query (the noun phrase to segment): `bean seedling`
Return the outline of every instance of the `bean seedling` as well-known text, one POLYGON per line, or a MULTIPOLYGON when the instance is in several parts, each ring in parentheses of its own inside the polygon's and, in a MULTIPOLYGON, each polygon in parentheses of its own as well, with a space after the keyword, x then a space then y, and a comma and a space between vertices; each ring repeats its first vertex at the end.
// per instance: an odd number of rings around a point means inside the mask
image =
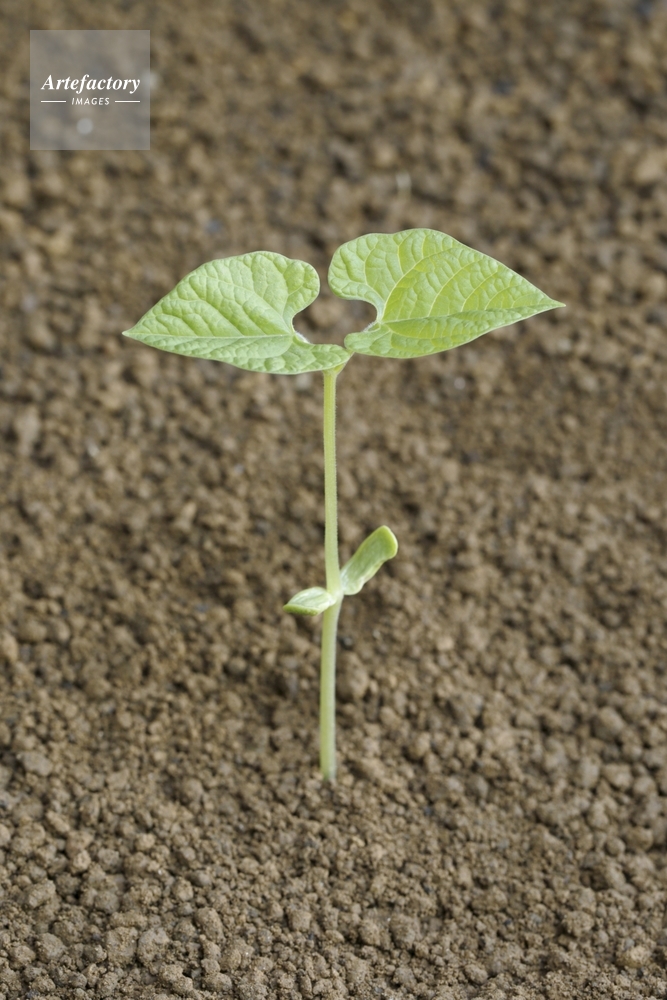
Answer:
POLYGON ((324 382, 324 400, 325 586, 310 587, 295 594, 283 609, 297 615, 323 615, 320 690, 320 765, 324 780, 334 781, 336 770, 335 731, 335 668, 338 618, 344 596, 355 595, 398 550, 396 537, 385 525, 368 535, 348 562, 340 568, 338 546, 335 440, 336 378, 354 353, 389 358, 416 358, 462 346, 485 333, 562 305, 495 259, 466 246, 440 231, 413 229, 394 234, 369 234, 342 245, 334 254, 327 277, 330 288, 338 297, 365 301, 377 309, 376 319, 364 330, 346 335, 343 346, 311 343, 293 328, 293 317, 315 300, 319 291, 319 277, 311 264, 262 250, 205 263, 186 276, 124 335, 159 349, 186 356, 221 361, 249 371, 291 375, 322 370, 324 382))

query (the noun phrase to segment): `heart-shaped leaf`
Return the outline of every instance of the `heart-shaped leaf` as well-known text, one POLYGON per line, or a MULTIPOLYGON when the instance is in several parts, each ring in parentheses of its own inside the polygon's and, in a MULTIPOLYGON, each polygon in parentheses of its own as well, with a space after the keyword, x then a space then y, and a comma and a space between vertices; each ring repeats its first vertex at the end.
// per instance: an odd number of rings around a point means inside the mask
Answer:
POLYGON ((291 600, 283 607, 283 610, 290 613, 314 616, 323 612, 329 607, 335 604, 335 599, 330 592, 323 588, 319 587, 313 587, 299 592, 293 596, 291 600))
POLYGON ((418 357, 450 349, 465 343, 493 329, 507 325, 563 304, 550 298, 522 277, 492 258, 464 245, 444 233, 427 229, 414 229, 392 234, 370 234, 347 243, 336 250, 330 266, 328 279, 331 290, 341 298, 365 300, 377 308, 377 318, 365 331, 348 335, 344 344, 349 350, 363 354, 400 358, 418 357))
POLYGON ((225 362, 250 371, 290 374, 329 369, 345 363, 350 353, 335 344, 314 345, 293 329, 292 317, 315 300, 319 290, 319 278, 314 268, 306 262, 290 259, 277 253, 259 251, 208 262, 187 275, 134 326, 124 335, 154 347, 183 355, 225 362))
POLYGON ((381 526, 373 532, 364 540, 351 558, 341 569, 341 578, 343 593, 347 596, 359 593, 367 581, 375 575, 383 563, 395 556, 398 550, 397 540, 392 531, 386 526, 381 526))

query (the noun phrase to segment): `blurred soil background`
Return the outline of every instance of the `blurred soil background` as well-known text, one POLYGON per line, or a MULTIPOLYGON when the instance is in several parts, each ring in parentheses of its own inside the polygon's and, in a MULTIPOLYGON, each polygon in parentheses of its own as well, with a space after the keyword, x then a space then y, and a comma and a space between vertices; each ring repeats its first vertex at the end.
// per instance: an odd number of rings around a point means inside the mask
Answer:
MULTIPOLYGON (((666 2, 374 0, 99 4, 2 0, 0 371, 0 998, 426 998, 430 1000, 603 1000, 665 997, 667 843, 667 501, 667 6, 666 2), (447 354, 406 362, 355 357, 339 380, 339 457, 343 556, 380 523, 390 524, 401 542, 398 557, 343 609, 340 643, 340 779, 332 790, 317 775, 317 622, 294 621, 280 607, 295 590, 323 582, 320 378, 262 376, 158 353, 120 336, 187 271, 212 258, 266 248, 311 261, 324 279, 333 249, 358 234, 435 227, 499 259, 569 306, 447 354), (151 28, 153 147, 145 152, 28 152, 28 28, 151 28)), ((334 299, 324 287, 323 297, 298 319, 303 333, 335 341, 371 318, 366 308, 334 299)))

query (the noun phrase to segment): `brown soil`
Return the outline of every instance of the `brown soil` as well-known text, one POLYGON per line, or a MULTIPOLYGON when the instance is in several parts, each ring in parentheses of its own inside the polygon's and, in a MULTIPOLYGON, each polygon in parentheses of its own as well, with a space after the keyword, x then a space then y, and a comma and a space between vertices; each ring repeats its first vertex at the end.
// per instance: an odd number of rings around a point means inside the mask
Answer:
MULTIPOLYGON (((664 3, 590 0, 258 2, 177 4, 3 3, 1 480, 0 997, 267 998, 628 998, 665 996, 667 863, 666 527, 667 245, 667 8, 664 3), (396 530, 400 554, 359 596, 345 603, 341 622, 340 781, 323 788, 316 771, 318 625, 284 616, 280 606, 296 589, 323 582, 320 378, 261 376, 154 352, 119 336, 185 273, 208 259, 265 247, 310 260, 323 274, 337 244, 368 231, 439 228, 513 266, 569 308, 483 338, 469 348, 413 362, 354 358, 338 382, 342 554, 381 522, 396 530), (151 28, 155 69, 151 152, 31 153, 27 151, 28 29, 34 28, 151 28)), ((324 294, 300 324, 304 331, 338 340, 368 313, 324 294)))

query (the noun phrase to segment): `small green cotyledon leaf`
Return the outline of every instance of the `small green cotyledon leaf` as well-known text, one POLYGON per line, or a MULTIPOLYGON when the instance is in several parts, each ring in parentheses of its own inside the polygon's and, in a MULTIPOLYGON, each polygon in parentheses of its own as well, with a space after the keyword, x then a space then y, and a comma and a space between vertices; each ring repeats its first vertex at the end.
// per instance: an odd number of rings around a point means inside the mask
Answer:
POLYGON ((392 531, 386 526, 381 526, 373 532, 364 540, 351 558, 341 569, 341 581, 344 595, 349 596, 359 593, 367 581, 375 575, 383 563, 395 556, 398 550, 397 540, 392 531))
POLYGON ((328 280, 333 293, 343 298, 365 300, 377 308, 377 318, 365 331, 348 335, 345 339, 345 347, 357 353, 396 358, 412 358, 447 350, 468 342, 485 333, 563 304, 548 297, 524 278, 492 258, 461 243, 441 232, 427 229, 414 229, 392 234, 370 234, 347 243, 336 250, 330 266, 328 280))
POLYGON ((332 606, 336 601, 335 597, 326 589, 319 587, 314 587, 298 592, 283 608, 283 610, 290 613, 314 616, 324 612, 327 608, 332 606))
POLYGON ((319 278, 314 268, 306 262, 290 259, 277 253, 259 251, 208 262, 186 276, 124 335, 153 347, 183 355, 225 362, 250 371, 284 374, 292 374, 329 369, 346 363, 350 353, 338 345, 313 345, 293 329, 292 317, 315 300, 319 290, 319 278))

